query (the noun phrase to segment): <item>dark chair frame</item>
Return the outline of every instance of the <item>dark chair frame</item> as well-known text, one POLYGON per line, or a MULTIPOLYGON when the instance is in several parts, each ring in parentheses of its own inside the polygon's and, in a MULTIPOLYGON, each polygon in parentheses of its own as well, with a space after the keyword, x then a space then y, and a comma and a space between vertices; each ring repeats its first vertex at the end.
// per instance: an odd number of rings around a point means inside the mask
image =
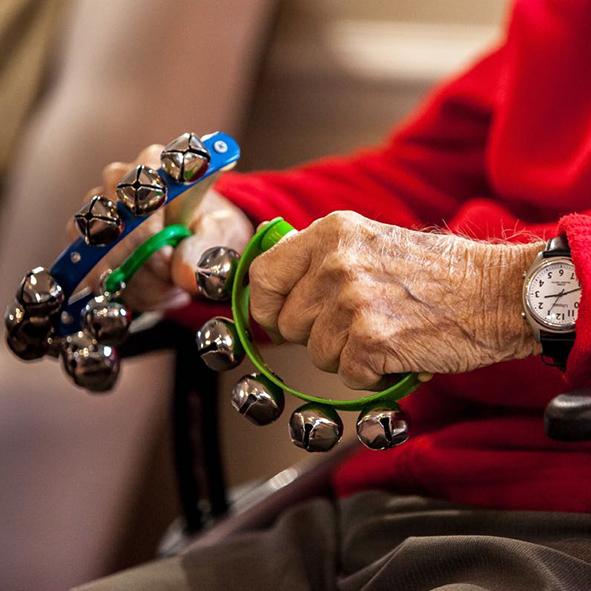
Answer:
POLYGON ((220 446, 218 421, 217 375, 202 362, 197 352, 194 332, 169 320, 160 320, 152 325, 132 332, 120 351, 123 358, 135 357, 151 352, 166 350, 174 350, 174 382, 171 412, 174 443, 174 459, 179 494, 184 520, 184 529, 187 535, 193 535, 202 529, 205 524, 224 515, 228 508, 227 495, 220 446))

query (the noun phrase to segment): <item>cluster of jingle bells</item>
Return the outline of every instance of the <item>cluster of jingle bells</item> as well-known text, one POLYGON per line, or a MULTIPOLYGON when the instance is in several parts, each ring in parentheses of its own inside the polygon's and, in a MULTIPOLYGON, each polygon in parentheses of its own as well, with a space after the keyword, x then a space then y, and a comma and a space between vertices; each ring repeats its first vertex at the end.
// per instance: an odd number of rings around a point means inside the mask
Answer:
MULTIPOLYGON (((288 424, 291 441, 297 446, 309 452, 325 452, 333 448, 341 439, 343 432, 343 424, 338 413, 328 404, 308 403, 293 411, 288 424)), ((234 386, 231 395, 231 403, 236 410, 256 425, 267 425, 278 419, 284 410, 284 391, 261 372, 243 376, 234 386)), ((385 450, 403 443, 408 439, 409 418, 396 403, 378 402, 361 410, 356 426, 358 438, 367 447, 374 450, 385 450)), ((216 371, 226 371, 237 367, 243 360, 246 353, 239 339, 234 322, 228 318, 217 316, 206 322, 196 333, 198 351, 207 366, 216 371)), ((196 276, 200 293, 210 299, 223 302, 230 298, 232 281, 238 264, 239 256, 236 251, 225 247, 214 247, 203 253, 197 265, 196 276)))
MULTIPOLYGON (((65 296, 62 288, 46 269, 38 267, 26 274, 17 291, 15 300, 8 307, 5 314, 6 338, 9 348, 22 360, 35 360, 47 355, 61 358, 64 370, 76 385, 92 392, 105 392, 113 387, 119 374, 120 362, 116 347, 125 340, 131 321, 131 313, 121 301, 121 292, 109 293, 105 289, 85 306, 81 313, 80 323, 82 330, 66 336, 60 336, 56 329, 64 313, 65 296)), ((117 186, 117 197, 134 216, 148 216, 166 203, 167 187, 157 171, 141 164, 128 173, 117 186)), ((117 240, 123 230, 123 223, 116 204, 103 195, 95 195, 75 216, 75 222, 80 235, 89 246, 104 246, 117 240)), ((178 182, 193 183, 206 173, 211 155, 197 135, 185 133, 165 147, 161 155, 161 167, 178 182)))
MULTIPOLYGON (((113 387, 118 377, 120 365, 117 347, 126 338, 131 321, 131 313, 121 301, 121 292, 109 293, 104 280, 102 293, 90 300, 81 312, 80 325, 82 330, 63 336, 58 333, 57 326, 67 324, 64 320, 66 299, 64 291, 48 270, 38 267, 26 274, 17 291, 15 300, 8 306, 5 317, 7 343, 10 349, 23 360, 35 360, 47 355, 61 358, 64 370, 76 385, 92 392, 105 392, 113 387)), ((336 410, 327 404, 308 403, 294 411, 289 420, 289 435, 296 445, 310 452, 328 451, 338 443, 343 434, 343 424, 336 410)), ((262 374, 250 374, 240 379, 232 390, 232 405, 243 415, 257 425, 266 425, 278 419, 284 408, 284 391, 262 374)), ((387 449, 403 443, 408 437, 409 420, 397 404, 381 401, 363 409, 357 421, 357 433, 361 442, 371 449, 387 449)), ((207 366, 217 371, 229 370, 239 365, 245 356, 233 320, 216 316, 206 323, 196 334, 198 350, 207 366)), ((117 186, 117 198, 135 216, 148 216, 166 203, 167 187, 157 171, 141 165, 128 173, 117 186)), ((91 247, 105 246, 117 240, 123 231, 123 223, 116 204, 103 195, 95 195, 75 216, 76 225, 83 240, 91 247)), ((161 166, 167 174, 180 183, 194 183, 206 173, 210 160, 209 152, 196 134, 183 134, 166 146, 161 155, 161 166)), ((198 262, 196 277, 200 292, 208 298, 219 301, 228 300, 239 254, 223 246, 207 250, 198 262)))

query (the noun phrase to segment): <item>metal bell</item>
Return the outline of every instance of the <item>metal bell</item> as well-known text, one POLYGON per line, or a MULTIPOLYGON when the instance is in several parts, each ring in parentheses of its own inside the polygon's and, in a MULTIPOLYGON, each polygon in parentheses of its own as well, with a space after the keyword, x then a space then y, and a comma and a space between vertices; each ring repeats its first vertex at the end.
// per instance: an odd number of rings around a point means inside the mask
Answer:
POLYGON ((211 319, 204 324, 196 333, 196 339, 198 351, 207 366, 216 371, 225 371, 238 366, 246 355, 238 337, 235 326, 232 320, 219 316, 211 319))
POLYGON ((50 317, 59 312, 65 298, 63 291, 60 285, 56 282, 48 271, 42 267, 37 267, 29 272, 22 280, 17 292, 17 299, 24 309, 29 317, 50 317))
POLYGON ((167 188, 158 173, 154 170, 143 165, 139 165, 124 176, 117 186, 117 194, 122 203, 136 216, 146 216, 157 210, 165 203, 167 195, 167 188))
POLYGON ((81 313, 82 326, 84 331, 90 338, 94 339, 102 345, 107 345, 114 346, 123 342, 126 338, 131 320, 131 313, 124 305, 118 302, 110 302, 105 295, 100 295, 89 301, 81 313))
POLYGON ((47 339, 47 343, 48 347, 46 352, 46 356, 52 357, 59 360, 64 343, 65 337, 58 335, 52 331, 47 339))
POLYGON ((48 317, 34 316, 28 315, 24 307, 19 302, 15 301, 7 307, 5 315, 6 339, 8 347, 19 357, 24 360, 31 360, 38 359, 44 356, 48 350, 49 346, 48 338, 52 330, 52 322, 48 317))
POLYGON ((236 383, 232 390, 231 403, 236 410, 255 424, 260 426, 270 424, 280 416, 284 408, 284 391, 262 374, 251 374, 243 377, 236 383))
POLYGON ((409 433, 409 418, 397 405, 389 407, 388 405, 381 405, 379 404, 362 410, 358 419, 356 427, 358 438, 367 448, 374 450, 384 450, 394 447, 403 443, 408 439, 409 433))
POLYGON ((294 410, 289 421, 289 432, 291 440, 295 445, 304 449, 309 452, 322 452, 329 451, 339 442, 343 432, 343 424, 337 412, 330 407, 311 403, 294 410))
POLYGON ((166 146, 161 154, 161 160, 162 168, 174 179, 178 182, 191 183, 202 177, 206 172, 208 168, 210 159, 210 154, 205 146, 198 136, 192 133, 184 133, 166 146))
POLYGON ((96 195, 76 213, 74 217, 77 228, 81 236, 88 245, 93 246, 103 246, 114 242, 120 235, 123 230, 123 222, 117 209, 116 204, 103 195, 96 195))
POLYGON ((66 338, 61 354, 63 366, 66 373, 71 377, 75 384, 92 392, 104 392, 113 388, 117 380, 120 364, 117 352, 113 347, 98 344, 81 331, 66 338))
POLYGON ((197 264, 196 273, 196 279, 199 290, 201 294, 210 299, 218 301, 223 301, 230 298, 233 278, 237 267, 240 256, 235 250, 225 247, 214 247, 205 251, 202 255, 197 264))

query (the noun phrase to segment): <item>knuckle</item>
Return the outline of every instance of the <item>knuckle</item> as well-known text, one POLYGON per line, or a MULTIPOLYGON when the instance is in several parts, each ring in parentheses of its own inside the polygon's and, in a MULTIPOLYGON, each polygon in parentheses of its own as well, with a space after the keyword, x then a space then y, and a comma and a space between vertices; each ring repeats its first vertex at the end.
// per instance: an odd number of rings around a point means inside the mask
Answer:
POLYGON ((362 217, 355 212, 347 210, 340 210, 329 213, 323 220, 325 225, 339 229, 348 226, 357 224, 362 217))
POLYGON ((337 250, 333 250, 326 255, 323 260, 318 269, 319 277, 326 280, 333 281, 343 281, 355 276, 355 266, 351 256, 345 252, 337 250))
POLYGON ((371 316, 361 309, 356 308, 351 321, 351 337, 352 345, 358 350, 365 350, 376 347, 380 347, 383 343, 383 338, 377 327, 378 323, 372 320, 371 316))
POLYGON ((370 309, 373 301, 371 295, 365 287, 359 281, 350 281, 341 287, 337 296, 337 304, 340 309, 352 311, 356 311, 356 324, 364 324, 364 320, 365 312, 370 309))

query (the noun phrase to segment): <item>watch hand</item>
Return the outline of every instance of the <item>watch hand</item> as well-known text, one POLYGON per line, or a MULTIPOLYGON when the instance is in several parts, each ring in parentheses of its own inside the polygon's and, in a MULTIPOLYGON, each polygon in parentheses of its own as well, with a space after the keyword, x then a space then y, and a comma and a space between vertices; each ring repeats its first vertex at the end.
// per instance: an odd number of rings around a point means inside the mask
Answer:
POLYGON ((552 310, 555 306, 560 298, 561 297, 564 295, 564 288, 558 295, 556 298, 556 299, 552 306, 548 312, 548 314, 549 316, 552 310))
POLYGON ((561 297, 568 294, 581 290, 581 286, 577 288, 566 292, 563 291, 558 294, 552 294, 544 296, 544 298, 557 297, 561 297))
POLYGON ((562 294, 563 295, 567 295, 574 292, 582 290, 581 289, 581 287, 578 287, 578 288, 568 291, 562 294))

